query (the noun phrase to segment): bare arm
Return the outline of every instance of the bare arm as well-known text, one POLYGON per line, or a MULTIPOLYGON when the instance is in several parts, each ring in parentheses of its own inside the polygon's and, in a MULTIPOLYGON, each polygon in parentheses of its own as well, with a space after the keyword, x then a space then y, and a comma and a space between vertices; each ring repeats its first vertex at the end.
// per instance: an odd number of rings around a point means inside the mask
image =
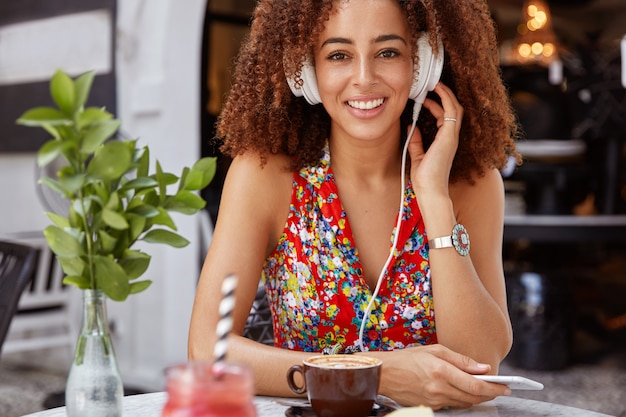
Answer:
POLYGON ((510 350, 512 334, 506 303, 504 276, 501 260, 504 200, 504 191, 501 177, 497 170, 490 170, 473 185, 461 181, 449 186, 449 174, 456 151, 463 114, 463 110, 450 89, 441 84, 434 90, 441 98, 443 107, 431 100, 426 100, 424 106, 437 118, 440 128, 434 141, 428 151, 424 152, 419 132, 412 138, 410 148, 412 162, 411 175, 429 239, 449 235, 455 223, 462 223, 468 230, 471 240, 471 250, 469 256, 460 256, 453 248, 433 249, 429 254, 438 339, 441 344, 491 366, 492 372, 496 372, 500 362, 510 350), (457 119, 456 123, 443 117, 457 119))
POLYGON ((219 317, 218 308, 222 280, 228 273, 234 273, 239 277, 235 294, 236 300, 233 316, 233 334, 229 341, 228 361, 249 364, 253 370, 256 388, 261 395, 291 395, 285 377, 287 370, 292 364, 300 363, 307 354, 270 347, 245 339, 242 335, 251 306, 256 294, 261 274, 262 265, 268 253, 275 246, 287 216, 291 193, 292 173, 284 171, 285 159, 278 157, 271 157, 262 169, 257 155, 234 158, 225 183, 216 229, 200 277, 193 309, 188 342, 189 360, 206 360, 212 357, 213 347, 216 341, 215 330, 219 317))
POLYGON ((508 315, 502 261, 502 242, 504 191, 500 174, 495 170, 491 170, 473 186, 465 184, 452 188, 453 203, 443 203, 447 210, 439 209, 437 217, 427 223, 428 235, 434 237, 449 234, 455 222, 465 224, 471 239, 471 253, 465 257, 459 256, 453 248, 430 250, 431 275, 436 313, 437 333, 439 342, 455 351, 465 354, 481 362, 491 364, 492 372, 497 373, 499 364, 509 351, 512 339, 512 332, 508 315))

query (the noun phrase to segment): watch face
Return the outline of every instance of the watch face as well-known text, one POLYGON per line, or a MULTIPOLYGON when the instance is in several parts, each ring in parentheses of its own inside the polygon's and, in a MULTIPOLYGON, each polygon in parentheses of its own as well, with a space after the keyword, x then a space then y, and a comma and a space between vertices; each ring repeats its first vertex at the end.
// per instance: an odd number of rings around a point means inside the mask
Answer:
POLYGON ((453 229, 452 233, 452 237, 453 245, 456 250, 460 255, 465 256, 469 253, 470 247, 470 242, 469 235, 467 231, 464 226, 460 224, 456 224, 453 229))

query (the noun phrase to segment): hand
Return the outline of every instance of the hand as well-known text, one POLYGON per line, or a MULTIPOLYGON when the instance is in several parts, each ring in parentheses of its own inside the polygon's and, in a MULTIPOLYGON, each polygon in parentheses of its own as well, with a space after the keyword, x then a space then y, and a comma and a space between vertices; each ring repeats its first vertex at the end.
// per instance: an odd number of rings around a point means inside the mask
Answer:
POLYGON ((459 135, 463 114, 463 109, 450 89, 440 82, 433 91, 440 96, 443 107, 433 100, 427 98, 422 106, 431 112, 436 119, 439 129, 430 148, 425 153, 421 133, 417 128, 410 139, 409 152, 411 159, 411 171, 410 176, 415 190, 427 189, 441 193, 448 198, 448 186, 451 167, 458 147, 459 135), (456 122, 450 119, 456 119, 456 122))
POLYGON ((383 352, 380 357, 383 361, 383 377, 381 381, 381 393, 390 397, 405 406, 426 405, 436 410, 445 407, 467 408, 475 404, 490 400, 498 396, 510 395, 510 390, 506 385, 490 383, 476 379, 472 375, 489 373, 490 365, 480 364, 468 357, 457 353, 441 345, 429 345, 388 352, 383 352))

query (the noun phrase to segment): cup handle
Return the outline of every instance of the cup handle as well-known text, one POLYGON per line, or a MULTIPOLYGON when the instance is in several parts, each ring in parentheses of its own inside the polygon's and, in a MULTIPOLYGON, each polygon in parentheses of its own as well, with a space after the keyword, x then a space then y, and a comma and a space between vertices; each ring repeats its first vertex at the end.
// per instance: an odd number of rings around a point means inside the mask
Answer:
POLYGON ((304 378, 304 371, 302 365, 294 365, 288 370, 287 377, 287 381, 290 388, 294 393, 299 394, 304 394, 306 391, 306 382, 304 378), (303 378, 303 386, 298 386, 294 380, 294 375, 299 372, 303 378))

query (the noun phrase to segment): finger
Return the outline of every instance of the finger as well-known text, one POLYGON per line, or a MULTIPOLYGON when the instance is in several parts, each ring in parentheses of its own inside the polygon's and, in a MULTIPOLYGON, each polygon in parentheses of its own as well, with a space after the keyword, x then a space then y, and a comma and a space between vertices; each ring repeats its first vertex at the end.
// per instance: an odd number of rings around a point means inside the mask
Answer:
POLYGON ((443 117, 454 119, 458 121, 462 120, 463 114, 463 108, 450 88, 441 82, 437 84, 437 85, 434 91, 438 94, 441 100, 442 107, 444 111, 443 117))
POLYGON ((453 381, 446 381, 442 378, 424 386, 423 395, 428 400, 428 404, 432 407, 438 409, 445 407, 467 408, 471 406, 493 398, 484 396, 471 394, 455 386, 451 382, 453 381))
POLYGON ((438 120, 443 117, 444 117, 444 109, 440 104, 435 101, 431 99, 426 99, 423 104, 424 109, 425 108, 438 120))
POLYGON ((452 90, 447 86, 441 82, 439 82, 434 90, 439 96, 442 101, 442 104, 444 108, 448 105, 453 107, 457 107, 462 108, 456 96, 452 90))
POLYGON ((441 345, 437 344, 438 345, 431 345, 428 347, 432 354, 442 359, 458 368, 466 373, 473 374, 486 374, 491 370, 491 366, 488 364, 482 364, 467 356, 454 351, 441 345))
POLYGON ((468 374, 454 374, 450 382, 463 393, 459 398, 460 400, 469 402, 478 403, 484 401, 486 398, 491 399, 500 396, 510 395, 510 388, 506 385, 487 382, 478 379, 468 374))

